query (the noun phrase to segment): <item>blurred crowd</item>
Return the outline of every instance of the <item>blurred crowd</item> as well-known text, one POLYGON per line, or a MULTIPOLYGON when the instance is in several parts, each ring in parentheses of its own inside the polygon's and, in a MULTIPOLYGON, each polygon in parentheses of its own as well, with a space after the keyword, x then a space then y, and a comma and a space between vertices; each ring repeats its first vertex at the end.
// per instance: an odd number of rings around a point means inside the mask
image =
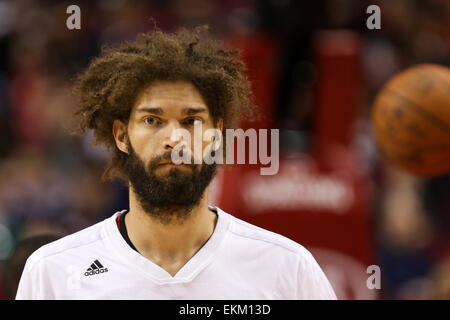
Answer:
POLYGON ((89 1, 0 0, 0 298, 14 298, 14 285, 8 280, 12 270, 21 264, 10 264, 19 246, 31 238, 41 236, 60 237, 93 224, 128 206, 127 189, 115 182, 101 182, 100 177, 109 152, 92 144, 93 138, 91 132, 82 137, 69 134, 74 125, 72 114, 74 107, 69 95, 73 78, 99 52, 103 43, 116 43, 121 40, 134 39, 137 33, 152 30, 154 18, 161 30, 171 31, 181 26, 186 27, 209 24, 213 33, 220 37, 257 31, 269 34, 277 41, 281 52, 278 74, 277 122, 280 129, 312 131, 308 116, 298 110, 298 90, 311 80, 313 71, 304 62, 311 62, 311 43, 316 31, 330 29, 350 29, 360 34, 364 42, 363 62, 364 100, 361 106, 359 144, 366 168, 374 180, 376 205, 372 210, 375 217, 376 252, 382 272, 382 299, 411 299, 450 298, 450 175, 424 179, 400 171, 387 165, 378 153, 371 135, 370 107, 374 97, 384 82, 397 71, 414 64, 425 62, 449 65, 450 39, 450 2, 445 0, 383 0, 379 1, 339 0, 306 1, 288 0, 173 0, 165 1, 111 0, 89 1), (81 30, 66 29, 67 8, 71 3, 81 7, 81 30), (381 7, 381 30, 368 30, 366 7, 375 3, 381 7))

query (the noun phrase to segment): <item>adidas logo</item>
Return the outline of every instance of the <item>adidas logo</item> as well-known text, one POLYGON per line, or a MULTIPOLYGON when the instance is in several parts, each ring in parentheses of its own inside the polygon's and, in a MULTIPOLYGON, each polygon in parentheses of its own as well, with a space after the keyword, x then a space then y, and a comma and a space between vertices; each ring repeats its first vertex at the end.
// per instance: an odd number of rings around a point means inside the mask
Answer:
POLYGON ((95 260, 87 270, 84 274, 85 276, 89 276, 98 274, 106 272, 108 272, 108 269, 103 266, 98 260, 95 260))

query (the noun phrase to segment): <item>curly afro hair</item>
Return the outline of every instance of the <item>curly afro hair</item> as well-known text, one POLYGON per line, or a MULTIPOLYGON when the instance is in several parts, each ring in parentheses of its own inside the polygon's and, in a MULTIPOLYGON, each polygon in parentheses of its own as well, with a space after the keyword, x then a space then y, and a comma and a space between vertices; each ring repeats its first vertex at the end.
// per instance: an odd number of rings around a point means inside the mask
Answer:
POLYGON ((104 143, 112 156, 102 176, 103 181, 118 178, 125 182, 128 181, 123 172, 123 168, 127 155, 117 148, 112 132, 112 126, 115 119, 128 123, 131 110, 140 92, 153 82, 159 80, 173 81, 182 80, 192 82, 205 99, 214 123, 222 118, 224 130, 234 127, 243 115, 252 118, 253 112, 251 85, 244 73, 245 65, 240 58, 240 53, 238 49, 227 50, 221 42, 209 36, 208 26, 200 26, 191 31, 183 28, 173 33, 165 33, 157 29, 152 32, 139 34, 135 41, 126 41, 117 46, 103 46, 99 57, 94 58, 86 69, 76 76, 74 91, 77 104, 75 115, 81 118, 75 134, 84 134, 89 128, 94 131, 95 139, 94 144, 104 143))

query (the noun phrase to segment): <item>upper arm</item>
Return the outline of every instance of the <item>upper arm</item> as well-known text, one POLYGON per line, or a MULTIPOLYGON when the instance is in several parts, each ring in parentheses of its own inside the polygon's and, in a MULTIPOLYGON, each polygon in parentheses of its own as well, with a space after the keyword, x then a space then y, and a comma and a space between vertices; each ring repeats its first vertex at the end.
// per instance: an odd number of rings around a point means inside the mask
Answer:
POLYGON ((26 300, 39 299, 38 285, 37 280, 37 276, 36 271, 37 272, 36 267, 32 268, 29 258, 26 263, 20 279, 16 296, 15 300, 26 300))
POLYGON ((305 250, 305 252, 301 258, 299 265, 297 277, 298 286, 297 295, 297 299, 327 300, 336 300, 337 298, 333 289, 329 281, 321 268, 309 251, 305 250))

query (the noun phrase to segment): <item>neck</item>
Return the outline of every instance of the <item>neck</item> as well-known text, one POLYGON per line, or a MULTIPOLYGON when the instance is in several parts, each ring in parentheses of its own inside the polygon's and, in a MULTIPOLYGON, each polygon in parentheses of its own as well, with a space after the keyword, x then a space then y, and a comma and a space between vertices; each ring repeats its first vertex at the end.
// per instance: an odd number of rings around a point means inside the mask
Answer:
POLYGON ((130 189, 130 210, 125 217, 125 222, 129 238, 138 251, 144 256, 156 263, 166 261, 172 261, 189 260, 206 242, 211 236, 214 230, 217 220, 217 215, 209 210, 207 200, 207 195, 208 189, 206 189, 198 205, 193 208, 189 216, 181 221, 174 219, 164 223, 159 219, 144 211, 140 205, 131 186, 130 189))

